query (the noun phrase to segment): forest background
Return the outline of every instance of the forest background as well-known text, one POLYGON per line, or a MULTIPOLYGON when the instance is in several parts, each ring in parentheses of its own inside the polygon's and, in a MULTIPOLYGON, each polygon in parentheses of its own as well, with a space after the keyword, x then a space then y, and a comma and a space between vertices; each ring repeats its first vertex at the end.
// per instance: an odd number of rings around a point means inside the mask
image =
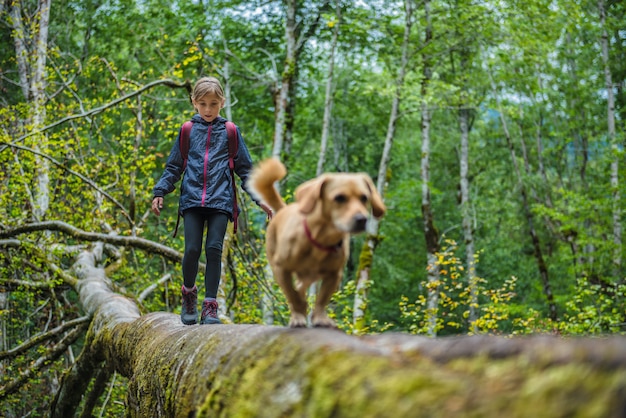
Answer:
MULTIPOLYGON (((371 174, 389 210, 384 218, 352 241, 352 252, 341 288, 333 300, 332 313, 345 332, 360 334, 391 330, 431 336, 480 333, 521 334, 544 332, 572 335, 623 334, 626 329, 623 223, 626 60, 626 4, 618 1, 336 1, 57 1, 0 2, 0 307, 3 414, 8 417, 41 414, 82 341, 86 322, 68 279, 75 254, 95 240, 107 243, 107 274, 117 292, 136 299, 144 311, 180 311, 182 234, 171 238, 177 212, 178 191, 169 195, 161 218, 150 215, 151 192, 183 122, 193 115, 187 89, 201 75, 219 76, 226 88, 227 104, 222 114, 238 124, 255 162, 272 155, 283 159, 290 173, 280 187, 289 200, 296 185, 325 171, 362 171, 371 174)), ((239 232, 227 238, 220 298, 222 315, 236 323, 285 324, 288 318, 285 302, 272 279, 263 252, 265 217, 244 193, 239 193, 244 211, 239 232)))

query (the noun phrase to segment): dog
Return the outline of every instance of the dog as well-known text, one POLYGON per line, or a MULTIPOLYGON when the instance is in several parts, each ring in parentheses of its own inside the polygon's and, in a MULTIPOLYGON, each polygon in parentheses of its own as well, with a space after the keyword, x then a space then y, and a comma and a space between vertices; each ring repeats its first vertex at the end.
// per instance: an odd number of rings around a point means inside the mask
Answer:
POLYGON ((338 289, 343 276, 343 270, 349 254, 350 235, 364 232, 371 212, 376 219, 384 215, 386 208, 369 175, 362 173, 325 173, 298 186, 295 191, 295 202, 287 205, 273 184, 284 178, 287 173, 285 166, 275 157, 260 162, 253 170, 246 184, 251 193, 270 207, 275 213, 267 226, 266 237, 266 254, 275 278, 288 302, 290 310, 289 326, 293 328, 306 327, 308 305, 306 295, 308 288, 316 282, 321 281, 311 318, 312 327, 336 328, 336 324, 327 314, 326 310, 332 296, 338 289))

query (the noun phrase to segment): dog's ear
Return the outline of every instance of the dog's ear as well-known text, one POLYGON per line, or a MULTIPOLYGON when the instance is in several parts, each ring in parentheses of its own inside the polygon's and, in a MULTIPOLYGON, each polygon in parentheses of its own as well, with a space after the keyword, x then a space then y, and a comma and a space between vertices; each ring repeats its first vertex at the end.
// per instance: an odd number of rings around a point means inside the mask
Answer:
POLYGON ((386 208, 383 202, 381 197, 378 192, 376 187, 375 187, 371 178, 368 174, 362 173, 362 176, 370 192, 371 198, 372 213, 375 218, 380 218, 386 213, 386 208))
POLYGON ((299 204, 301 213, 307 214, 313 211, 316 203, 321 198, 323 186, 327 180, 327 176, 324 175, 307 181, 297 187, 295 191, 295 199, 299 204))

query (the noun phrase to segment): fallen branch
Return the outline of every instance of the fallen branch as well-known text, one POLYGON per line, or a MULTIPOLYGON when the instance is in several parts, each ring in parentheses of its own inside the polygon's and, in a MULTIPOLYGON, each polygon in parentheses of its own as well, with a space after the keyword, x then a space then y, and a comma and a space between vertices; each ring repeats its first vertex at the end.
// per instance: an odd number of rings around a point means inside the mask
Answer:
POLYGON ((21 344, 9 350, 4 351, 0 351, 0 361, 8 358, 12 358, 23 353, 29 349, 47 340, 54 338, 70 329, 74 328, 80 325, 83 325, 88 322, 91 318, 84 316, 70 321, 66 322, 47 332, 38 334, 21 344))
POLYGON ((167 246, 143 238, 100 233, 89 232, 82 230, 62 221, 45 221, 34 223, 21 225, 11 229, 0 230, 0 239, 12 238, 22 234, 40 231, 56 231, 61 232, 74 238, 90 242, 101 242, 115 245, 140 249, 162 256, 170 261, 179 262, 182 260, 182 253, 178 252, 167 246))

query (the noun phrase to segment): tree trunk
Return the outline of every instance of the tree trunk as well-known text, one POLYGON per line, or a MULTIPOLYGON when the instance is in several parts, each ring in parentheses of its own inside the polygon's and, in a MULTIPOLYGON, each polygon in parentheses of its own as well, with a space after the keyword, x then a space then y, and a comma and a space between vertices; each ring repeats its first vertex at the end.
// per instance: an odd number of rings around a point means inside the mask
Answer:
MULTIPOLYGON (((405 23, 402 47, 402 58, 395 85, 395 93, 393 99, 383 151, 380 162, 377 180, 377 191, 384 199, 384 191, 388 176, 387 172, 398 118, 402 92, 407 71, 410 40, 410 36, 413 20, 412 16, 413 10, 412 0, 405 0, 405 23)), ((367 307, 367 295, 370 284, 370 272, 374 253, 379 241, 379 220, 373 218, 368 221, 366 240, 362 247, 356 279, 356 289, 353 308, 353 323, 355 332, 359 333, 365 330, 365 314, 367 307)))
POLYGON ((469 320, 471 331, 476 334, 477 330, 475 322, 477 318, 478 298, 477 279, 475 263, 475 250, 473 234, 473 224, 471 212, 471 207, 468 172, 469 174, 469 109, 463 108, 459 110, 459 122, 461 134, 460 180, 461 198, 461 210, 467 269, 467 277, 470 294, 469 313, 469 320))
MULTIPOLYGON (((432 113, 427 102, 423 99, 421 106, 421 166, 420 170, 421 180, 421 209, 423 220, 423 225, 427 256, 427 305, 428 335, 432 337, 436 336, 437 330, 437 319, 439 276, 439 269, 437 255, 439 248, 439 234, 434 225, 434 213, 432 207, 430 191, 430 132, 432 113)), ((432 72, 429 55, 422 53, 423 69, 421 87, 421 94, 423 98, 428 96, 432 72)), ((426 23, 424 41, 424 45, 428 45, 432 40, 432 28, 430 12, 430 0, 424 0, 424 10, 426 23)))
POLYGON ((272 156, 280 159, 283 151, 283 147, 285 139, 285 127, 287 116, 287 111, 289 104, 291 80, 294 76, 296 69, 296 61, 297 57, 296 44, 296 24, 297 0, 286 0, 285 42, 286 48, 286 54, 284 62, 284 67, 281 76, 280 86, 275 94, 275 118, 274 141, 273 145, 272 156))
POLYGON ((324 171, 324 166, 329 137, 331 113, 333 105, 333 86, 334 78, 333 78, 335 59, 335 52, 337 44, 341 15, 341 9, 339 5, 336 6, 336 20, 333 29, 333 34, 331 42, 331 47, 328 60, 328 70, 326 84, 324 110, 320 150, 316 171, 316 176, 320 176, 324 171))
POLYGON ((394 333, 357 337, 326 329, 295 329, 257 325, 183 326, 176 314, 154 313, 142 316, 133 301, 112 292, 103 268, 98 267, 103 245, 97 244, 92 251, 86 251, 78 256, 73 268, 78 278, 76 285, 82 307, 93 318, 81 355, 65 377, 52 405, 51 417, 74 417, 82 402, 86 403, 103 390, 105 381, 115 372, 128 378, 126 417, 186 417, 233 416, 280 417, 303 416, 369 417, 393 416, 398 417, 473 415, 487 417, 514 416, 623 416, 626 405, 623 395, 626 387, 626 339, 622 337, 598 339, 563 339, 553 336, 506 338, 489 336, 437 339, 394 333), (93 392, 86 394, 93 379, 93 392))
MULTIPOLYGON (((11 20, 21 88, 26 100, 30 107, 29 119, 26 123, 32 123, 32 130, 37 131, 44 126, 46 114, 45 103, 46 97, 45 93, 46 83, 45 72, 46 68, 50 5, 50 0, 39 0, 37 10, 33 15, 34 22, 28 22, 29 12, 22 9, 22 2, 14 2, 11 6, 11 20), (29 44, 33 46, 32 51, 28 49, 29 44)), ((49 205, 49 161, 36 155, 36 185, 32 207, 32 215, 35 221, 43 220, 49 205)), ((32 146, 37 151, 45 152, 47 145, 45 137, 37 134, 32 141, 32 146)))

